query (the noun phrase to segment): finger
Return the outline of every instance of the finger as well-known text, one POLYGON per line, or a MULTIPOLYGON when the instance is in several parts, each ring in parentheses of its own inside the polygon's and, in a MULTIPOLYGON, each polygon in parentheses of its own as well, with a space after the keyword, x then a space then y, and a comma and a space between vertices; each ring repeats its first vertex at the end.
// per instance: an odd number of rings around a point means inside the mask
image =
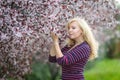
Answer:
POLYGON ((54 32, 50 31, 50 35, 51 34, 54 32))
POLYGON ((50 36, 52 33, 52 31, 50 31, 50 36))
POLYGON ((54 32, 51 32, 51 35, 52 39, 55 39, 56 36, 54 32))
POLYGON ((57 35, 53 32, 51 32, 52 37, 53 36, 55 36, 57 35))
POLYGON ((53 32, 51 30, 50 35, 53 36, 53 32))

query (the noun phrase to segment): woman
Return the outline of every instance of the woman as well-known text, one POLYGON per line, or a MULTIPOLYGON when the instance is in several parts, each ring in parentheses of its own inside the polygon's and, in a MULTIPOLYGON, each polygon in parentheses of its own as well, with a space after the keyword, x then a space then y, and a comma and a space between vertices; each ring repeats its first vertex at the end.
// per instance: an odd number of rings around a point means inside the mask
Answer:
POLYGON ((51 62, 56 62, 60 65, 62 66, 62 80, 84 80, 84 76, 83 74, 84 68, 88 60, 95 59, 93 58, 97 57, 98 44, 95 39, 92 33, 90 28, 87 23, 86 23, 84 19, 78 18, 74 18, 72 19, 68 22, 66 26, 69 36, 68 40, 67 38, 67 42, 66 46, 61 49, 60 49, 58 36, 55 33, 51 32, 51 36, 53 41, 53 43, 52 47, 50 51, 49 60, 51 62))

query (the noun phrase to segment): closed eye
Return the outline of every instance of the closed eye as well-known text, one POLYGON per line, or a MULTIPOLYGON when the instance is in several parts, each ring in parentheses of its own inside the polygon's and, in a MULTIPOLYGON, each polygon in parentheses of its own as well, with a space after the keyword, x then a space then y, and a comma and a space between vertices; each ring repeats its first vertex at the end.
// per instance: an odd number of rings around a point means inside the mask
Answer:
POLYGON ((72 29, 76 29, 74 26, 72 29))
POLYGON ((67 30, 72 29, 76 29, 76 27, 74 26, 72 26, 67 28, 69 29, 67 30))
POLYGON ((72 29, 76 29, 73 25, 72 29))

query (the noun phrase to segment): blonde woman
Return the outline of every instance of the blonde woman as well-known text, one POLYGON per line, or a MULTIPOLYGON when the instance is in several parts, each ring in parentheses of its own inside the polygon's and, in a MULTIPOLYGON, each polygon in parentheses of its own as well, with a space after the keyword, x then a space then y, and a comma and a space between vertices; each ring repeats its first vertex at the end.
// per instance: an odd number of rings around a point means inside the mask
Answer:
POLYGON ((95 58, 96 57, 97 57, 98 44, 93 35, 91 30, 89 26, 84 19, 79 18, 77 17, 78 18, 74 18, 70 20, 69 20, 66 26, 69 36, 68 40, 67 38, 67 42, 66 46, 61 49, 60 49, 58 36, 55 33, 51 32, 51 36, 53 41, 53 46, 51 48, 49 56, 49 61, 52 62, 57 62, 60 66, 61 64, 62 70, 62 80, 84 80, 84 74, 83 76, 84 68, 85 64, 86 66, 87 61, 95 58))

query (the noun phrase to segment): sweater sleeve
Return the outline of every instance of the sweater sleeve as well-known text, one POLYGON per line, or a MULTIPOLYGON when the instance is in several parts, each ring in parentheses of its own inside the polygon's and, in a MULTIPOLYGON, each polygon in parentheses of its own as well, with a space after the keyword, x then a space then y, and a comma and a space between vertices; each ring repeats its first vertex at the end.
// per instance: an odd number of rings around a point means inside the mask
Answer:
POLYGON ((57 62, 56 57, 57 56, 53 56, 49 55, 49 62, 56 63, 57 62))
MULTIPOLYGON (((53 56, 49 55, 49 62, 56 63, 57 62, 56 57, 57 56, 53 56)), ((65 46, 61 49, 62 53, 67 50, 67 46, 65 46)))
POLYGON ((84 46, 77 47, 65 53, 65 55, 63 57, 57 58, 57 63, 60 65, 70 65, 75 63, 79 61, 81 60, 79 59, 88 58, 89 57, 90 51, 90 47, 87 45, 82 45, 84 46))

